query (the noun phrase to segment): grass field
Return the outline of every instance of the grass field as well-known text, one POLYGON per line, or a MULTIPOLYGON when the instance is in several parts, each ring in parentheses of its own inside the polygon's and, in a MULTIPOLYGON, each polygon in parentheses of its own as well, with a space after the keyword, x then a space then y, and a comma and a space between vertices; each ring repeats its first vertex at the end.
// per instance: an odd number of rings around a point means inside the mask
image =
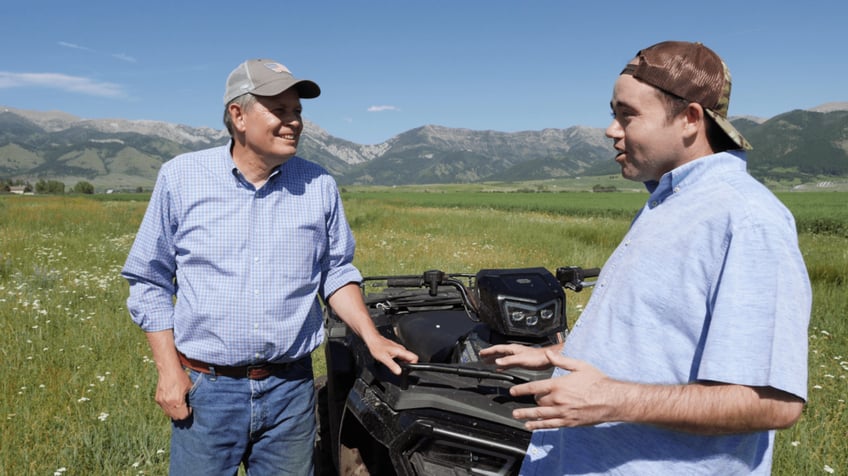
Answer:
MULTIPOLYGON (((128 287, 119 274, 145 208, 145 196, 0 197, 0 355, 4 361, 0 381, 0 434, 0 475, 111 475, 166 474, 170 425, 152 399, 157 377, 144 336, 130 321, 124 306, 128 287)), ((645 193, 567 193, 538 189, 547 193, 498 193, 490 189, 469 190, 457 187, 431 190, 353 189, 344 194, 345 207, 358 242, 357 264, 364 274, 415 273, 434 268, 457 272, 473 272, 480 268, 575 265, 593 267, 602 265, 628 227, 629 220, 645 199, 645 193)), ((799 475, 827 473, 845 474, 848 469, 848 414, 845 401, 848 388, 848 240, 848 193, 788 193, 779 195, 797 216, 802 248, 814 286, 814 306, 810 332, 810 399, 801 421, 792 428, 778 433, 774 474, 799 475)), ((572 322, 590 294, 571 294, 568 309, 572 322)), ((316 372, 322 372, 322 361, 316 358, 316 372)))

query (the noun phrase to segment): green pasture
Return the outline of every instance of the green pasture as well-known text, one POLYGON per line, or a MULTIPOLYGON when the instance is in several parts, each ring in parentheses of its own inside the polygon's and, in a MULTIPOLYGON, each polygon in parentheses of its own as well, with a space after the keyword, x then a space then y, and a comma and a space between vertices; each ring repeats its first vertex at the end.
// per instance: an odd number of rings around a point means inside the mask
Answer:
MULTIPOLYGON (((0 379, 0 475, 158 475, 167 473, 169 422, 153 401, 157 374, 143 333, 130 321, 124 306, 128 288, 119 273, 147 204, 145 195, 99 196, 86 197, 0 196, 0 354, 3 364, 0 379)), ((526 191, 490 186, 392 189, 352 188, 343 193, 346 210, 358 242, 356 263, 365 274, 412 274, 435 268, 455 272, 472 272, 484 267, 571 266, 600 267, 626 231, 631 217, 647 198, 645 192, 602 193, 570 192, 542 183, 526 191)), ((799 424, 778 433, 774 475, 843 474, 848 470, 848 413, 845 400, 848 387, 848 215, 848 193, 780 193, 779 197, 796 213, 802 248, 813 283, 814 305, 809 337, 810 357, 809 403, 799 424)), ((571 321, 578 316, 591 291, 569 295, 568 312, 571 321)), ((324 372, 320 351, 316 356, 316 373, 324 372)))

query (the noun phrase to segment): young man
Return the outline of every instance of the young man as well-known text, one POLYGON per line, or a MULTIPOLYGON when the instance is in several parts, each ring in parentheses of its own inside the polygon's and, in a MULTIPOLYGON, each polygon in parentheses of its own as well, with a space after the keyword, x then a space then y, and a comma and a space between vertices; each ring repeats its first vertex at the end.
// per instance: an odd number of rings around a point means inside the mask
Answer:
POLYGON ((235 474, 242 463, 250 474, 311 475, 315 426, 313 385, 310 355, 323 339, 321 297, 363 338, 374 358, 399 375, 400 367, 393 359, 416 362, 417 356, 379 334, 366 310, 357 283, 363 278, 353 265, 354 241, 335 182, 323 168, 295 156, 303 128, 301 98, 316 98, 321 92, 316 82, 296 79, 284 65, 270 59, 244 61, 229 75, 226 86, 224 122, 232 137, 228 145, 179 156, 162 166, 144 219, 122 273, 131 286, 128 307, 134 321, 146 332, 159 375, 155 400, 173 421, 170 470, 175 475, 235 474))
POLYGON ((604 267, 588 304, 565 343, 559 348, 536 349, 511 345, 495 346, 484 352, 501 366, 557 367, 551 379, 514 386, 512 395, 534 395, 538 406, 513 412, 534 433, 521 473, 527 475, 578 474, 770 474, 775 429, 791 426, 800 416, 806 396, 807 336, 812 291, 798 245, 793 216, 771 193, 746 172, 745 151, 751 147, 727 119, 731 82, 727 67, 715 53, 700 43, 663 42, 640 51, 616 79, 611 104, 614 119, 606 132, 613 142, 624 178, 645 182, 651 196, 604 267))

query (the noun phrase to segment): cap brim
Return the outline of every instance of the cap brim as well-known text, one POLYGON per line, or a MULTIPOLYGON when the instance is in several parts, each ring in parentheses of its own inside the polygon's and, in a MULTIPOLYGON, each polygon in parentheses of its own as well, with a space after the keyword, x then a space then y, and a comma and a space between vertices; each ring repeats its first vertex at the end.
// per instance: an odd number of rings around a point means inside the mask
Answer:
POLYGON ((715 122, 735 144, 739 146, 739 148, 746 150, 752 150, 753 148, 749 142, 742 135, 730 122, 727 118, 714 112, 713 110, 704 107, 704 110, 715 122))
POLYGON ((278 80, 269 82, 251 91, 252 94, 259 96, 274 96, 283 92, 295 86, 301 99, 310 99, 318 97, 321 93, 320 88, 316 83, 310 80, 298 80, 291 78, 282 78, 278 80))

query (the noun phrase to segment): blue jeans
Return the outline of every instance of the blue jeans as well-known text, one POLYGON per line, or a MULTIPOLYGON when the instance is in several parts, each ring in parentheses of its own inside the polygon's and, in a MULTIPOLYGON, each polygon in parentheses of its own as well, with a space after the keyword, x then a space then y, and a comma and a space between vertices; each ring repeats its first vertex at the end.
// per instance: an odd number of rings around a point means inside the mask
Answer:
POLYGON ((248 475, 313 475, 312 455, 316 429, 314 409, 315 401, 311 360, 308 356, 288 367, 285 371, 262 380, 218 376, 191 371, 190 376, 194 384, 188 396, 192 412, 188 419, 172 423, 170 474, 175 476, 198 475, 235 475, 242 463, 248 475))

